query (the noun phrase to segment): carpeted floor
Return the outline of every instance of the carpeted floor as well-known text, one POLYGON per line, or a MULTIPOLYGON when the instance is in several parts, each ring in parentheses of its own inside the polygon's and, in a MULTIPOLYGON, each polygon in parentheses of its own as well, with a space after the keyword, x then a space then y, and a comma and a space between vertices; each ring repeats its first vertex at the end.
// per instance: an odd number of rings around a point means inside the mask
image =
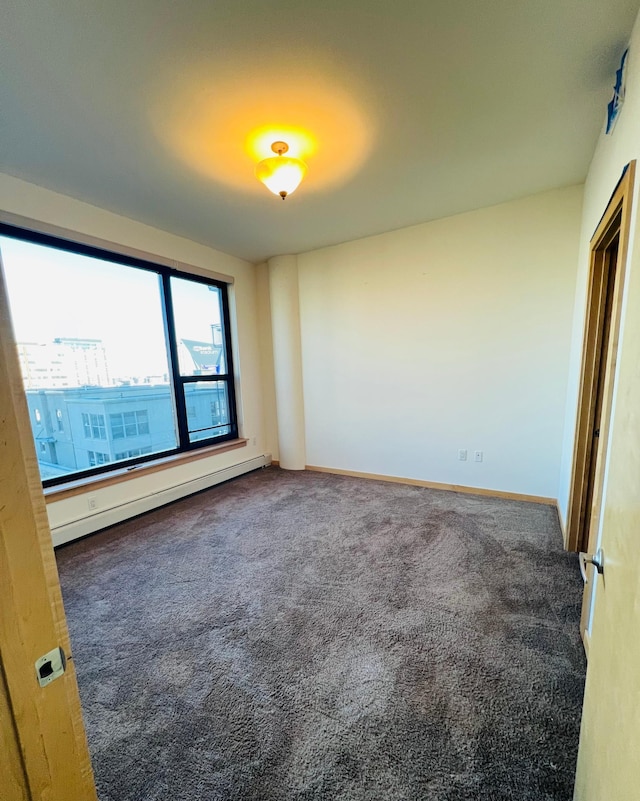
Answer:
POLYGON ((59 549, 57 556, 100 801, 338 801, 571 801, 585 667, 578 631, 581 585, 576 557, 563 552, 555 509, 551 507, 308 472, 288 472, 269 467, 59 549))

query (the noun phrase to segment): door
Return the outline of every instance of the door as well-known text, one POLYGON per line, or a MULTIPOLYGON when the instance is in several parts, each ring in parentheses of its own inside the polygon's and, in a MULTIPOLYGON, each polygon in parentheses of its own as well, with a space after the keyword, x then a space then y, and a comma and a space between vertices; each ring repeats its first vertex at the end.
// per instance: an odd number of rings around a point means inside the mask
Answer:
POLYGON ((619 363, 616 380, 615 407, 612 418, 606 482, 603 501, 599 544, 603 550, 604 573, 595 578, 591 632, 575 790, 575 801, 636 801, 640 796, 640 552, 639 542, 640 522, 640 222, 636 213, 634 245, 626 291, 624 325, 619 352, 619 363))
MULTIPOLYGON (((97 801, 55 560, 19 367, 10 321, 4 277, 0 263, 0 743, 2 750, 0 770, 1 797, 5 801, 97 801), (61 646, 69 658, 65 673, 41 687, 36 671, 36 660, 61 646)), ((41 677, 45 679, 52 663, 45 660, 41 666, 41 677)))
MULTIPOLYGON (((567 528, 567 549, 595 554, 599 527, 605 462, 609 435, 609 427, 618 345, 625 271, 629 238, 629 227, 635 166, 633 161, 626 169, 591 240, 590 265, 580 390, 574 452, 572 481, 567 528)), ((589 562, 586 566, 586 579, 580 628, 585 648, 588 652, 595 569, 589 562)))

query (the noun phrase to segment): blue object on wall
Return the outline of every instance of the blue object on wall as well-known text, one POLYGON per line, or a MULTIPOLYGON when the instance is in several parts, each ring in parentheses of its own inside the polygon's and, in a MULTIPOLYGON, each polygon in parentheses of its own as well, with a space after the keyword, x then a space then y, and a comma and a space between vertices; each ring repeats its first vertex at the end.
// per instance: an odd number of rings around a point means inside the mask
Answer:
POLYGON ((625 87, 625 69, 628 52, 628 47, 624 52, 622 56, 619 69, 616 72, 616 81, 614 85, 614 91, 613 96, 607 107, 607 117, 606 134, 611 133, 624 101, 625 87))

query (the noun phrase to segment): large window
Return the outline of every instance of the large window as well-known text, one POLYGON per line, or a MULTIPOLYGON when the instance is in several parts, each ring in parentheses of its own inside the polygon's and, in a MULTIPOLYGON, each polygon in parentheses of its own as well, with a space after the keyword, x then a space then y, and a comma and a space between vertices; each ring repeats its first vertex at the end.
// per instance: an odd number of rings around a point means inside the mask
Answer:
POLYGON ((237 430, 226 284, 125 256, 0 224, 0 254, 6 279, 13 324, 41 475, 45 487, 177 452, 186 451, 237 437, 237 430))

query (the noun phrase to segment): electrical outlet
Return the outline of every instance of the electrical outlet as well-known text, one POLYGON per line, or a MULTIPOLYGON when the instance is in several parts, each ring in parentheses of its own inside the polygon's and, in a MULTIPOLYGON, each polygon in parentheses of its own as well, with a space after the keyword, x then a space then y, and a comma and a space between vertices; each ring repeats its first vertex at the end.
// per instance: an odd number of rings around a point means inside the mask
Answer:
POLYGON ((475 462, 482 462, 483 460, 483 451, 479 450, 476 450, 474 454, 475 462))
POLYGON ((97 500, 95 496, 92 496, 88 498, 88 506, 89 510, 95 510, 97 507, 97 500))
POLYGON ((459 449, 458 452, 458 460, 462 461, 466 461, 467 459, 467 449, 459 449))

